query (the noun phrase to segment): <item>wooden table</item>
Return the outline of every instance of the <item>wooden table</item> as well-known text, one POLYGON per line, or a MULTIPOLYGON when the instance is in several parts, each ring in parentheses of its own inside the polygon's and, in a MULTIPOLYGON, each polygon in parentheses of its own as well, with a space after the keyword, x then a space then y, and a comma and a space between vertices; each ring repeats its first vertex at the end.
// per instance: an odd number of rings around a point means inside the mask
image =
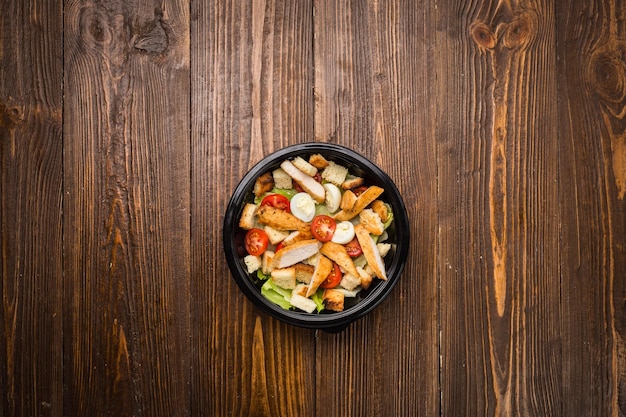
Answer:
POLYGON ((2 293, 0 353, 0 416, 625 416, 626 409, 626 3, 617 0, 561 1, 504 1, 162 0, 3 0, 0 15, 0 114, 2 293), (265 315, 246 299, 231 277, 224 258, 221 231, 226 204, 239 180, 256 161, 283 146, 310 141, 337 143, 352 148, 381 166, 395 181, 407 205, 414 237, 404 274, 387 301, 339 335, 292 327, 265 315))

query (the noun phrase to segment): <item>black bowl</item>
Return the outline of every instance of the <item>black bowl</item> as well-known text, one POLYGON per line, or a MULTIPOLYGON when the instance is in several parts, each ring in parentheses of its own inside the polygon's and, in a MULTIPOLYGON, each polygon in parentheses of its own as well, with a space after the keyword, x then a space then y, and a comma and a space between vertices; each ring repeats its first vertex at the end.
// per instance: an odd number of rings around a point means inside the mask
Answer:
POLYGON ((235 189, 227 207, 223 225, 223 241, 226 258, 233 277, 246 296, 258 307, 275 318, 292 325, 307 328, 320 329, 330 332, 338 332, 344 329, 352 322, 366 315, 381 303, 390 293, 396 284, 404 268, 409 248, 409 223, 406 208, 397 188, 389 176, 369 160, 350 149, 339 145, 323 143, 305 143, 287 147, 270 154, 255 165, 244 177, 235 189), (331 160, 348 168, 350 173, 363 177, 368 185, 378 185, 385 190, 380 198, 391 205, 394 216, 393 224, 387 230, 392 248, 384 259, 388 279, 384 281, 375 278, 368 289, 361 290, 358 297, 350 302, 347 297, 345 311, 339 312, 323 311, 319 313, 309 313, 293 310, 286 310, 271 302, 261 295, 260 286, 247 272, 242 258, 246 255, 243 243, 245 232, 238 225, 245 202, 252 202, 254 198, 253 189, 255 181, 261 174, 278 168, 282 161, 299 156, 307 157, 316 153, 323 155, 326 159, 331 160))

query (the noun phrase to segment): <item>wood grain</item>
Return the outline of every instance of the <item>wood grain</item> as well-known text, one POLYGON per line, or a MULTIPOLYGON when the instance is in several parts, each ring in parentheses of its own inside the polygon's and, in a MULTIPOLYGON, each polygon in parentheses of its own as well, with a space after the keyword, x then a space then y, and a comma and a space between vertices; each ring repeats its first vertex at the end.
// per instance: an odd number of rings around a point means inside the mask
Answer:
POLYGON ((311 2, 303 2, 252 0, 254 1, 194 2, 192 9, 192 37, 197 41, 192 44, 192 209, 192 279, 193 341, 197 346, 194 350, 192 376, 192 415, 279 416, 314 415, 315 361, 313 332, 280 323, 264 314, 245 298, 231 277, 224 258, 221 227, 228 200, 238 182, 252 166, 267 154, 284 146, 313 140, 312 54, 311 2))
POLYGON ((0 18, 0 228, 1 251, 0 417, 37 416, 550 416, 626 417, 626 6, 615 0, 560 2, 554 0, 388 1, 273 0, 215 1, 155 0, 6 0, 0 18), (259 311, 237 287, 223 258, 222 223, 227 203, 240 178, 262 157, 286 145, 314 141, 347 145, 376 163, 394 179, 407 205, 412 239, 405 272, 389 298, 370 314, 336 335, 288 326, 259 311))
POLYGON ((557 22, 560 50, 558 91, 562 101, 559 123, 561 135, 559 150, 561 169, 560 205, 563 247, 562 254, 563 375, 564 397, 563 415, 578 413, 582 410, 589 410, 588 416, 626 416, 626 232, 624 191, 625 179, 626 120, 624 109, 626 98, 626 62, 624 58, 626 35, 623 18, 626 8, 622 3, 595 1, 565 11, 561 5, 556 9, 561 17, 557 22))
POLYGON ((433 114, 427 104, 429 93, 433 91, 434 75, 428 56, 434 44, 429 35, 434 28, 428 24, 420 25, 416 22, 433 21, 434 8, 426 2, 351 2, 315 1, 315 135, 317 140, 343 144, 357 150, 385 170, 396 183, 407 205, 413 238, 406 271, 396 288, 386 301, 367 317, 353 324, 345 333, 337 335, 320 334, 316 340, 317 384, 317 415, 326 415, 333 410, 337 415, 354 416, 370 415, 387 416, 430 416, 439 414, 438 385, 438 312, 435 239, 436 231, 437 192, 433 114))
POLYGON ((190 324, 189 305, 190 274, 189 255, 190 242, 189 129, 189 10, 184 1, 154 2, 127 1, 87 2, 78 0, 65 2, 64 205, 64 359, 64 415, 170 416, 189 415, 190 324))
POLYGON ((63 68, 62 55, 62 5, 43 1, 8 1, 3 3, 0 19, 0 199, 1 284, 2 306, 0 310, 0 416, 38 415, 47 416, 61 416, 63 399, 62 314, 62 179, 62 159, 63 145, 61 112, 63 68))
POLYGON ((561 347, 560 343, 558 206, 552 201, 558 190, 556 91, 554 17, 550 2, 472 2, 460 8, 440 6, 437 61, 439 68, 446 68, 437 82, 438 183, 440 191, 439 242, 441 295, 442 415, 536 416, 559 415, 561 411, 561 347))

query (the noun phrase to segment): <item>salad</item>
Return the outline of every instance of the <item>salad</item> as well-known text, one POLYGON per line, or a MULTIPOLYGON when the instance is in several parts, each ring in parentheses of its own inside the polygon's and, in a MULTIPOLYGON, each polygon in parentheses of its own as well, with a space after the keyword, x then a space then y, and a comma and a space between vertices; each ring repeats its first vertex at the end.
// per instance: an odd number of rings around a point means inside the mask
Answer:
POLYGON ((384 258, 392 247, 387 230, 393 222, 393 213, 390 205, 379 198, 386 191, 378 186, 366 183, 365 179, 349 172, 348 168, 326 158, 320 154, 310 154, 307 160, 302 156, 283 160, 278 168, 260 175, 254 185, 254 201, 245 203, 238 226, 245 231, 244 245, 247 254, 242 258, 251 279, 260 286, 261 294, 270 301, 287 310, 300 310, 310 313, 324 311, 343 311, 351 300, 358 300, 360 290, 369 288, 374 279, 387 280, 384 258))

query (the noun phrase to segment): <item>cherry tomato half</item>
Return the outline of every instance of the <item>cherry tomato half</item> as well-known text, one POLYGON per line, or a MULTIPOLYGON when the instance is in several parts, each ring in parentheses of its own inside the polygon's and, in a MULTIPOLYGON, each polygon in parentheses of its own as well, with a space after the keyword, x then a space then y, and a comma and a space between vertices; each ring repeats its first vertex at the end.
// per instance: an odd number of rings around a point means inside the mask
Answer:
POLYGON ((278 243, 275 249, 275 252, 277 252, 283 248, 285 247, 285 245, 283 241, 282 241, 278 243))
POLYGON ((268 245, 269 238, 265 231, 261 229, 257 228, 251 228, 246 234, 244 243, 246 249, 249 254, 254 256, 258 256, 264 253, 268 245))
POLYGON ((329 289, 337 287, 341 281, 342 275, 339 265, 333 262, 333 269, 325 280, 319 286, 324 289, 329 289))
POLYGON ((348 243, 344 245, 346 249, 349 256, 355 258, 359 256, 363 253, 360 245, 356 237, 355 237, 348 243))
POLYGON ((288 198, 280 194, 271 194, 263 198, 261 202, 261 206, 269 205, 269 206, 290 212, 290 203, 288 198))
POLYGON ((325 242, 330 241, 333 235, 336 228, 336 221, 329 216, 325 215, 318 215, 313 218, 311 225, 311 231, 314 237, 321 242, 325 242))

